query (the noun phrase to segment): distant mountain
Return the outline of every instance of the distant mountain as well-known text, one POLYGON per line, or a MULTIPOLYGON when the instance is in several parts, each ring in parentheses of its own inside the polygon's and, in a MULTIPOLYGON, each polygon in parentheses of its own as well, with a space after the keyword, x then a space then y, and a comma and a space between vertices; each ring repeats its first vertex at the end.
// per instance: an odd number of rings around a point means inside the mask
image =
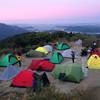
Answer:
POLYGON ((32 32, 33 31, 38 32, 42 32, 40 31, 45 32, 52 32, 59 31, 72 32, 78 32, 90 34, 100 34, 100 25, 76 25, 78 24, 74 25, 34 25, 30 24, 32 25, 19 25, 17 26, 21 26, 21 27, 26 29, 32 32))
POLYGON ((77 25, 79 26, 76 25, 72 26, 74 25, 70 26, 58 26, 56 27, 61 28, 65 31, 79 32, 90 34, 100 34, 100 25, 77 25))
POLYGON ((18 26, 9 25, 1 23, 0 24, 0 40, 6 38, 7 37, 14 36, 14 35, 26 32, 28 32, 26 29, 18 27, 18 26))
POLYGON ((76 32, 91 34, 100 34, 100 25, 34 25, 30 24, 32 25, 25 24, 13 25, 9 25, 1 23, 0 24, 0 40, 5 38, 8 37, 15 36, 13 35, 29 32, 50 32, 61 31, 70 32, 74 32, 78 33, 76 32))

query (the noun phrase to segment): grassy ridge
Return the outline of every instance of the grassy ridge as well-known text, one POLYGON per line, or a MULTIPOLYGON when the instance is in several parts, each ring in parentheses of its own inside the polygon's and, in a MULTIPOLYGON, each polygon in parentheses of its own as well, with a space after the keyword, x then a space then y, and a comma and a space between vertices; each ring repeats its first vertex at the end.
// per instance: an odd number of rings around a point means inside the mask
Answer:
MULTIPOLYGON (((91 44, 93 41, 97 41, 100 37, 100 35, 97 36, 84 34, 76 33, 78 34, 69 33, 61 31, 57 31, 59 32, 50 33, 44 32, 37 32, 25 33, 18 35, 16 35, 12 37, 10 37, 0 41, 0 49, 7 48, 15 48, 24 47, 22 48, 32 47, 32 45, 41 45, 41 46, 46 44, 55 40, 55 41, 64 40, 64 39, 68 41, 74 41, 80 39, 84 40, 83 41, 83 44, 84 46, 91 45, 91 44)), ((100 44, 99 45, 100 47, 100 44)))

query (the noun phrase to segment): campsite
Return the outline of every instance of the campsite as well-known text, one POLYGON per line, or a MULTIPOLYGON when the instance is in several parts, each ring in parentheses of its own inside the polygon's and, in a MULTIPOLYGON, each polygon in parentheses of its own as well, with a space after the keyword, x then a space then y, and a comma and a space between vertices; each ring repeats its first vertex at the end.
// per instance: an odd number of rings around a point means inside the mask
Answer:
POLYGON ((100 0, 0 0, 0 100, 100 100, 100 0))
MULTIPOLYGON (((56 93, 51 95, 51 98, 55 98, 52 96, 54 95, 65 95, 60 97, 58 96, 58 100, 62 99, 64 100, 68 99, 69 100, 88 100, 90 95, 91 95, 92 100, 94 98, 100 98, 98 94, 100 92, 99 88, 100 82, 99 75, 100 77, 100 71, 99 73, 100 67, 100 50, 97 46, 94 51, 90 52, 89 53, 87 49, 87 55, 83 53, 82 52, 83 48, 82 45, 82 41, 78 40, 75 42, 64 42, 60 41, 55 43, 55 45, 49 44, 51 43, 44 45, 39 45, 38 47, 29 49, 26 53, 22 53, 19 60, 15 54, 10 52, 10 53, 3 54, 0 58, 0 98, 3 99, 3 98, 7 100, 7 98, 12 99, 10 98, 14 98, 14 100, 24 100, 26 97, 26 100, 31 100, 31 99, 30 95, 37 100, 42 98, 41 96, 43 91, 47 93, 48 90, 49 91, 56 93), (72 50, 75 54, 75 59, 73 64, 72 57, 72 50), (96 90, 90 94, 90 93, 87 92, 92 90, 92 89, 96 90), (21 66, 19 66, 19 62, 21 59, 21 66), (38 93, 40 93, 40 97, 37 97, 38 93), (28 91, 32 91, 29 94, 28 91), (65 97, 65 98, 62 97, 66 96, 65 97), (16 95, 18 94, 19 96, 16 95)), ((42 97, 48 100, 46 94, 42 97)), ((47 95, 50 95, 49 92, 48 93, 47 95)), ((98 100, 100 99, 95 99, 98 100)))

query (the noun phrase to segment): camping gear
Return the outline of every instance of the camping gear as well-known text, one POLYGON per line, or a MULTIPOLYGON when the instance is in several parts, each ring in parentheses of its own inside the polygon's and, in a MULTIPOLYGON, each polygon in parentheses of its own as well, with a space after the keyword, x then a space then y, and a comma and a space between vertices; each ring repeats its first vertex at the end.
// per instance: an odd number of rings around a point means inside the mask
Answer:
POLYGON ((51 57, 50 60, 52 63, 57 64, 61 63, 64 59, 62 55, 60 55, 62 54, 58 52, 54 52, 51 57))
POLYGON ((48 78, 46 73, 44 72, 42 75, 43 84, 44 88, 45 86, 49 86, 50 84, 50 82, 48 78))
POLYGON ((43 87, 43 84, 42 77, 36 73, 34 73, 34 78, 32 86, 34 92, 39 91, 41 91, 43 87))
POLYGON ((100 57, 98 55, 94 54, 90 56, 87 62, 88 68, 93 69, 100 69, 100 57))
POLYGON ((57 44, 57 49, 60 50, 70 49, 70 46, 67 44, 62 42, 57 44))
POLYGON ((36 73, 34 73, 33 87, 32 85, 33 88, 33 90, 34 92, 39 91, 37 92, 41 91, 43 87, 51 85, 50 84, 50 82, 45 72, 44 73, 40 75, 36 73))
POLYGON ((10 65, 10 66, 6 68, 2 74, 0 76, 0 80, 10 80, 18 74, 21 70, 22 69, 18 68, 15 66, 10 65))
POLYGON ((47 60, 32 60, 32 62, 28 68, 28 69, 42 71, 52 71, 54 69, 55 65, 49 61, 47 60))
POLYGON ((46 56, 44 53, 33 50, 31 50, 26 53, 26 57, 42 57, 46 56))
POLYGON ((49 52, 52 52, 53 51, 53 47, 50 45, 44 45, 46 46, 42 46, 49 52))
POLYGON ((14 65, 14 64, 18 63, 17 57, 15 55, 11 54, 6 54, 8 55, 5 55, 1 58, 0 63, 0 67, 6 67, 10 65, 14 65))
POLYGON ((10 86, 19 87, 32 87, 32 83, 34 79, 34 75, 32 71, 28 70, 22 70, 21 72, 14 77, 12 81, 12 85, 10 86))
POLYGON ((43 47, 39 47, 34 50, 42 53, 47 54, 48 54, 48 51, 43 47))
POLYGON ((62 65, 56 66, 56 67, 53 71, 52 73, 55 78, 65 81, 78 82, 80 82, 83 78, 84 76, 82 70, 81 65, 77 64, 69 64, 67 65, 62 65))

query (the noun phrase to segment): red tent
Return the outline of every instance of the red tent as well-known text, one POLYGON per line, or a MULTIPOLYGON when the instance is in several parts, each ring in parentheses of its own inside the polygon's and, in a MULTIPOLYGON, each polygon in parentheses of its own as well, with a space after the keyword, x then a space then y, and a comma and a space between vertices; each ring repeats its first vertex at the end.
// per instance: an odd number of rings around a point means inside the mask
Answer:
POLYGON ((14 77, 12 82, 12 86, 23 87, 32 87, 32 83, 34 79, 33 74, 33 72, 28 70, 25 70, 21 71, 18 75, 17 73, 16 77, 14 77))
POLYGON ((35 70, 49 71, 52 71, 54 69, 55 65, 49 61, 45 60, 32 60, 32 62, 28 68, 28 69, 35 70))
POLYGON ((98 55, 100 58, 100 51, 97 49, 96 49, 89 54, 91 55, 95 54, 98 55))
POLYGON ((38 70, 39 68, 40 63, 44 60, 32 60, 32 61, 29 67, 27 68, 33 70, 38 70))

